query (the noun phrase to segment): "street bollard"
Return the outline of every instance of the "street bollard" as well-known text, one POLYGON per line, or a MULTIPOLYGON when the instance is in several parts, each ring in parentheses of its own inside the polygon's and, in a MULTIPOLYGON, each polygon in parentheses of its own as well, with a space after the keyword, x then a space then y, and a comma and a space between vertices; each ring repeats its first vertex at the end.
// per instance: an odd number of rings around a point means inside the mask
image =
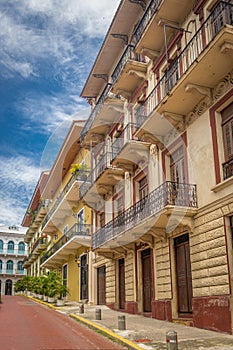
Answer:
POLYGON ((82 314, 84 313, 84 304, 80 304, 82 305, 79 305, 79 313, 82 314))
POLYGON ((118 329, 121 330, 125 330, 126 328, 125 316, 121 315, 123 316, 118 316, 118 329))
POLYGON ((96 320, 101 320, 101 309, 96 309, 95 316, 96 314, 96 320))
POLYGON ((178 350, 178 349, 177 332, 173 331, 168 331, 167 333, 166 331, 166 336, 167 350, 178 350))

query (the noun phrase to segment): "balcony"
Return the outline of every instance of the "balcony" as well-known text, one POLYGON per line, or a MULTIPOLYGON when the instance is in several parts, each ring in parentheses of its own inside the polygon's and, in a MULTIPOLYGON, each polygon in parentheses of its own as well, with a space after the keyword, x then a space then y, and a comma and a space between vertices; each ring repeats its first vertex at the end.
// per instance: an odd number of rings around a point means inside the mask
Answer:
POLYGON ((41 252, 46 249, 48 243, 48 239, 44 237, 40 237, 35 243, 32 248, 31 250, 32 254, 36 255, 40 255, 41 252))
POLYGON ((124 100, 119 96, 110 92, 111 88, 111 84, 106 84, 105 88, 97 102, 81 132, 81 143, 85 138, 85 145, 88 146, 92 145, 93 146, 97 144, 102 141, 102 135, 104 135, 112 125, 115 122, 119 119, 119 115, 123 112, 124 100))
POLYGON ((54 227, 56 227, 63 221, 65 217, 72 214, 72 209, 73 205, 77 202, 80 197, 79 189, 81 184, 86 178, 88 173, 85 171, 79 171, 77 175, 73 174, 57 198, 54 204, 49 211, 42 224, 41 227, 44 233, 50 233, 54 231, 54 227))
POLYGON ((169 231, 171 227, 180 223, 184 223, 185 219, 196 215, 197 199, 196 186, 191 184, 178 183, 167 181, 153 191, 144 198, 137 202, 93 234, 92 239, 92 245, 93 249, 106 248, 110 249, 112 248, 126 245, 135 241, 151 230, 159 232, 169 231))
MULTIPOLYGON (((147 121, 145 128, 155 134, 160 134, 157 129, 157 124, 153 119, 157 112, 159 118, 168 116, 168 121, 172 120, 170 127, 176 126, 176 122, 193 110, 196 105, 206 97, 210 99, 212 88, 232 70, 233 33, 232 29, 233 19, 233 5, 229 3, 220 2, 215 8, 201 27, 180 54, 173 62, 142 105, 136 113, 136 123, 141 126, 147 121)), ((140 132, 136 135, 141 137, 140 132)))
POLYGON ((136 27, 134 33, 135 44, 135 48, 136 52, 141 53, 146 55, 153 60, 159 55, 159 53, 164 46, 164 24, 167 24, 166 29, 166 36, 169 38, 179 25, 179 23, 182 23, 188 12, 190 12, 193 6, 194 1, 188 0, 180 0, 176 1, 176 4, 169 2, 171 1, 155 0, 151 0, 142 18, 136 27))
POLYGON ((130 165, 139 164, 143 159, 148 160, 149 151, 150 143, 139 141, 134 135, 137 129, 137 125, 132 123, 128 123, 125 127, 119 136, 114 142, 112 146, 112 150, 113 154, 111 164, 124 169, 130 165))
POLYGON ((230 160, 226 162, 222 165, 223 167, 223 179, 225 180, 233 176, 233 159, 230 160))
POLYGON ((147 64, 145 60, 145 57, 140 54, 135 53, 133 45, 129 45, 125 50, 114 71, 112 75, 112 91, 113 93, 121 95, 126 98, 130 97, 132 93, 145 78, 146 80, 147 64))
POLYGON ((82 185, 80 189, 81 196, 85 199, 86 203, 92 203, 96 200, 100 199, 100 195, 101 196, 105 195, 110 192, 115 184, 123 178, 124 172, 122 169, 115 167, 111 165, 111 161, 113 156, 112 152, 105 152, 104 154, 95 167, 90 173, 86 180, 82 185))
POLYGON ((13 269, 9 269, 3 268, 4 269, 0 269, 0 274, 3 275, 24 275, 24 270, 13 269))
POLYGON ((23 261, 23 268, 25 268, 25 269, 31 266, 31 262, 30 264, 29 260, 27 256, 23 261))
POLYGON ((77 223, 72 226, 70 230, 57 241, 43 256, 40 261, 41 267, 49 268, 53 268, 61 265, 65 262, 67 262, 70 254, 76 254, 76 250, 81 246, 90 247, 91 239, 91 225, 87 224, 81 224, 77 223))

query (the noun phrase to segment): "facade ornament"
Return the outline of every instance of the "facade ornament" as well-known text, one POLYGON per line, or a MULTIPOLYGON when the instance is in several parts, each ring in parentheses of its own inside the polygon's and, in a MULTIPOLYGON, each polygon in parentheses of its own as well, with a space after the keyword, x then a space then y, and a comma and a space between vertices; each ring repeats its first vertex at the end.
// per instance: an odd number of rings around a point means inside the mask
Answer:
POLYGON ((124 34, 117 34, 114 33, 110 35, 114 38, 120 39, 125 43, 123 44, 128 45, 128 40, 129 42, 128 37, 128 35, 124 34))
POLYGON ((141 79, 144 79, 145 81, 146 77, 146 73, 144 72, 132 69, 129 69, 126 73, 130 75, 135 75, 141 79))
POLYGON ((158 57, 159 57, 160 52, 158 51, 153 50, 149 48, 143 47, 142 47, 140 52, 141 52, 142 55, 146 56, 153 61, 158 57))
POLYGON ((197 84, 190 83, 185 86, 185 91, 187 92, 191 92, 196 91, 201 94, 205 96, 208 96, 211 100, 212 98, 212 89, 204 86, 197 85, 197 84))
POLYGON ((93 74, 93 77, 97 78, 102 79, 107 83, 108 83, 108 75, 106 74, 93 74))

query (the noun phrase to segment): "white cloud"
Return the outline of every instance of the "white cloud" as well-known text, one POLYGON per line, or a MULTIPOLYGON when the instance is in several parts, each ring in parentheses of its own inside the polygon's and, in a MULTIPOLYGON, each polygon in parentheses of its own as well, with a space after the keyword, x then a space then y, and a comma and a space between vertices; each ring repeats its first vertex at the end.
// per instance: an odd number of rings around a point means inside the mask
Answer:
POLYGON ((20 225, 33 192, 37 182, 40 175, 40 169, 33 164, 32 160, 21 156, 19 156, 10 158, 0 157, 0 176, 1 180, 0 185, 0 204, 1 222, 3 222, 7 225, 14 224, 20 225))
POLYGON ((26 118, 23 126, 24 130, 33 128, 33 132, 50 134, 64 122, 70 122, 75 119, 81 120, 82 119, 87 119, 90 113, 90 107, 84 104, 84 100, 75 95, 70 96, 66 96, 64 94, 61 96, 50 96, 46 95, 38 96, 31 96, 26 98, 19 103, 17 107, 21 113, 26 118))
MULTIPOLYGON (((15 11, 1 11, 1 2, 0 5, 0 33, 2 56, 0 63, 11 70, 21 74, 25 77, 36 74, 38 69, 36 61, 39 57, 41 59, 50 56, 61 65, 72 68, 73 60, 77 59, 78 51, 78 47, 85 44, 84 37, 102 39, 107 30, 111 20, 120 0, 100 0, 102 1, 90 0, 86 1, 80 0, 46 0, 42 1, 30 0, 13 0, 8 3, 15 11)), ((88 47, 88 56, 90 56, 90 47, 88 47)))

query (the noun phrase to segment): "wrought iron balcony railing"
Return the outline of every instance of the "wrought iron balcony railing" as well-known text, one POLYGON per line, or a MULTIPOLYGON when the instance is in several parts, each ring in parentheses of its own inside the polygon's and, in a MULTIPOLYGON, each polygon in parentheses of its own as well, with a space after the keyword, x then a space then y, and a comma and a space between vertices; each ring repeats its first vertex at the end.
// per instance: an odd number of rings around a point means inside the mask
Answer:
POLYGON ((90 129, 94 121, 94 120, 98 114, 111 88, 111 85, 113 84, 107 83, 95 106, 91 112, 91 113, 84 126, 82 129, 80 136, 80 138, 81 142, 82 142, 85 136, 90 129))
POLYGON ((48 243, 48 239, 45 237, 40 237, 35 243, 32 248, 31 251, 32 254, 36 249, 38 246, 42 245, 46 245, 48 243))
POLYGON ((135 43, 136 46, 142 36, 145 31, 146 28, 150 22, 153 16, 157 11, 159 7, 163 0, 151 0, 142 18, 139 22, 135 29, 134 33, 135 43))
POLYGON ((228 178, 233 176, 233 159, 232 159, 228 161, 223 164, 223 176, 224 180, 228 179, 228 178))
POLYGON ((90 236, 91 234, 91 225, 82 223, 75 223, 66 234, 65 234, 48 250, 40 260, 40 264, 44 263, 45 261, 53 255, 65 244, 72 238, 75 236, 90 236))
POLYGON ((221 1, 217 5, 200 28, 199 29, 169 68, 147 98, 142 106, 136 111, 136 121, 139 126, 141 126, 167 94, 170 92, 184 74, 188 71, 191 66, 205 49, 208 45, 222 29, 226 24, 233 25, 233 4, 221 1))
POLYGON ((112 159, 112 152, 106 152, 101 158, 93 170, 91 171, 86 180, 80 187, 80 195, 82 198, 93 185, 97 179, 103 172, 106 168, 110 166, 110 163, 112 159))
POLYGON ((143 55, 139 54, 136 53, 133 45, 128 45, 125 50, 118 63, 113 72, 112 77, 112 84, 114 85, 120 75, 126 64, 129 60, 145 63, 145 59, 143 55))
POLYGON ((42 230, 43 229, 54 213, 57 209, 61 202, 63 200, 75 181, 84 181, 86 178, 88 174, 88 172, 84 170, 80 171, 79 171, 77 175, 73 174, 61 192, 57 198, 54 205, 52 207, 49 211, 44 220, 41 226, 42 230))
POLYGON ((130 140, 134 140, 134 132, 135 132, 137 128, 136 124, 132 123, 128 123, 117 138, 113 143, 112 146, 112 152, 113 154, 112 159, 114 159, 121 151, 124 147, 130 140))
POLYGON ((141 223, 145 219, 149 218, 149 217, 158 213, 167 206, 175 206, 193 208, 197 208, 197 200, 196 185, 166 181, 160 186, 150 193, 145 197, 130 207, 104 226, 104 227, 92 234, 92 245, 93 249, 100 247, 115 237, 132 228, 141 223))

